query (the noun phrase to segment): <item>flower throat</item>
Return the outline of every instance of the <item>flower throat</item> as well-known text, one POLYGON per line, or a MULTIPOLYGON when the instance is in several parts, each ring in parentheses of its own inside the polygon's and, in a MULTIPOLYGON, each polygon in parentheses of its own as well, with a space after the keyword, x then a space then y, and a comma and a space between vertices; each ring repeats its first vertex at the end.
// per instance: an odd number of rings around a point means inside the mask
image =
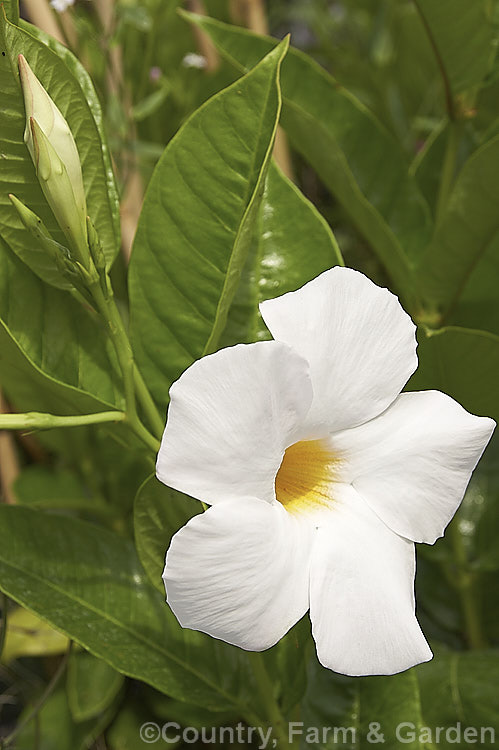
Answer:
POLYGON ((338 459, 333 453, 325 440, 299 441, 286 449, 275 480, 275 491, 277 500, 291 513, 305 513, 331 504, 331 484, 334 480, 335 468, 338 463, 338 459))

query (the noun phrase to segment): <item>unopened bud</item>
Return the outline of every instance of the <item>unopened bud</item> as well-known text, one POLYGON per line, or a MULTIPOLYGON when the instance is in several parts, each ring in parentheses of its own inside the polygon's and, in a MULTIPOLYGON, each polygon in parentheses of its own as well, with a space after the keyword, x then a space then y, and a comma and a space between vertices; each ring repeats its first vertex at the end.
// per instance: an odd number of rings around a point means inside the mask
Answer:
POLYGON ((46 198, 60 226, 67 238, 73 253, 86 268, 89 262, 89 254, 87 245, 86 204, 80 161, 75 141, 66 120, 34 74, 23 56, 19 54, 19 68, 26 113, 25 142, 34 164, 39 181, 46 198))

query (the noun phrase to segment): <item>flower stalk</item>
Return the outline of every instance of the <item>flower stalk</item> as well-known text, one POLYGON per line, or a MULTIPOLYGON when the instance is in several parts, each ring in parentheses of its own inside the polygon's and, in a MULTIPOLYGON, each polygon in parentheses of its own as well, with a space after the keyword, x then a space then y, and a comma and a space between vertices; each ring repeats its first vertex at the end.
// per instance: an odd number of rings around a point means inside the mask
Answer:
POLYGON ((74 427, 115 422, 113 423, 125 421, 126 416, 125 412, 119 411, 107 411, 89 414, 61 416, 48 413, 34 412, 0 414, 0 430, 32 430, 49 429, 61 427, 74 427))

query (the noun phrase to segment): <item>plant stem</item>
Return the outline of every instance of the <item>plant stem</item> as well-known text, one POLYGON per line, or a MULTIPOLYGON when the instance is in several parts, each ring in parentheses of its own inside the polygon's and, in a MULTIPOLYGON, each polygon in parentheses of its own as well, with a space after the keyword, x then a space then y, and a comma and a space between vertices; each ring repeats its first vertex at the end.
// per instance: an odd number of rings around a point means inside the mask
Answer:
POLYGON ((286 728, 284 719, 274 695, 273 685, 266 670, 262 655, 259 652, 249 653, 250 662, 257 686, 260 694, 263 699, 269 725, 272 729, 276 743, 275 747, 280 748, 286 748, 293 747, 293 743, 290 740, 286 728))
POLYGON ((136 364, 134 364, 134 379, 136 394, 152 429, 156 437, 161 438, 164 427, 164 421, 160 416, 154 401, 150 393, 136 364))
POLYGON ((77 415, 61 416, 48 413, 35 412, 0 414, 0 430, 17 430, 48 429, 62 427, 74 427, 95 424, 124 421, 127 415, 121 411, 108 411, 82 415, 77 415))
POLYGON ((455 174, 460 132, 460 124, 452 119, 449 123, 449 130, 441 176, 436 208, 436 223, 439 224, 447 206, 449 196, 453 183, 455 174))
POLYGON ((469 569, 469 563, 461 532, 459 528, 459 519, 455 519, 449 527, 449 532, 452 544, 457 571, 457 577, 455 581, 455 585, 459 593, 464 620, 468 644, 471 649, 478 649, 486 647, 486 641, 482 631, 479 611, 474 588, 475 577, 469 569))
POLYGON ((13 741, 24 727, 28 725, 31 721, 41 710, 48 699, 52 694, 64 672, 71 652, 72 642, 70 642, 69 646, 56 671, 53 675, 46 687, 43 693, 35 704, 32 710, 17 726, 14 730, 1 741, 0 748, 7 748, 13 741))
MULTIPOLYGON (((129 339, 111 289, 105 295, 99 280, 90 285, 90 290, 99 312, 105 321, 118 358, 123 378, 126 408, 126 420, 137 435, 154 453, 159 449, 159 440, 148 431, 140 420, 137 412, 135 392, 135 374, 136 368, 134 364, 133 354, 129 339)), ((142 383, 143 387, 141 392, 145 390, 145 384, 142 383)))

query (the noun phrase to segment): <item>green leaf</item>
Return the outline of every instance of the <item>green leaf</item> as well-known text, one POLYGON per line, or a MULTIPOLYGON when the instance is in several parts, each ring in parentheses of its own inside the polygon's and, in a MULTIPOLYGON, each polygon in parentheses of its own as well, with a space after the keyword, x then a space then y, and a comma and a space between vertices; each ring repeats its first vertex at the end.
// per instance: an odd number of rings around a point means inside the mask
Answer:
POLYGON ((158 592, 149 584, 131 543, 99 527, 67 517, 47 514, 22 507, 0 505, 0 588, 13 599, 35 612, 73 640, 120 672, 143 681, 179 700, 186 700, 217 711, 236 708, 242 716, 251 704, 252 680, 245 672, 243 652, 198 633, 182 629, 158 592))
POLYGON ((18 607, 9 611, 7 622, 7 629, 5 641, 1 657, 3 663, 8 664, 15 659, 25 656, 44 656, 61 654, 67 650, 69 642, 67 638, 31 612, 21 607, 18 607))
POLYGON ((496 279, 499 272, 499 214, 495 197, 499 190, 499 135, 476 151, 466 162, 456 181, 444 214, 433 239, 422 258, 418 273, 425 297, 442 324, 458 322, 467 326, 486 327, 499 332, 499 293, 496 279))
MULTIPOLYGON (((399 145, 368 110, 309 57, 292 48, 283 63, 281 79, 283 102, 282 122, 294 145, 312 165, 374 250, 392 278, 399 292, 411 306, 415 305, 411 281, 410 258, 415 259, 428 240, 431 224, 428 208, 413 178, 409 175, 405 157, 399 145)), ((188 18, 206 31, 222 53, 234 64, 245 69, 275 45, 275 40, 255 35, 245 30, 204 17, 188 14, 188 18)))
POLYGON ((7 18, 14 24, 19 24, 19 0, 3 0, 2 5, 7 18))
MULTIPOLYGON (((71 715, 68 704, 68 700, 63 688, 59 688, 49 698, 42 708, 38 716, 39 720, 39 743, 37 739, 37 733, 35 720, 31 721, 19 734, 16 739, 16 750, 78 750, 85 750, 90 747, 108 724, 112 717, 112 711, 108 711, 99 717, 80 723, 75 723, 71 715)), ((27 706, 25 713, 29 713, 31 707, 27 706)), ((25 714, 21 714, 21 722, 25 714)))
POLYGON ((108 409, 115 406, 121 408, 124 403, 121 387, 121 378, 114 351, 100 322, 67 293, 48 287, 15 258, 0 239, 0 379, 15 391, 27 390, 30 405, 18 402, 26 410, 43 410, 58 414, 83 413, 108 409), (38 381, 40 394, 45 391, 54 394, 50 405, 45 400, 33 398, 34 394, 24 387, 24 380, 31 381, 38 381))
POLYGON ((275 297, 298 288, 334 265, 344 265, 342 256, 330 227, 314 206, 282 172, 272 163, 268 172, 259 217, 255 224, 252 244, 235 298, 230 310, 228 322, 221 343, 225 346, 241 343, 247 343, 270 336, 258 310, 258 304, 265 299, 275 297))
MULTIPOLYGON (((421 706, 415 670, 387 677, 349 678, 323 669, 315 659, 310 663, 308 688, 303 703, 303 723, 296 726, 296 736, 304 749, 311 746, 331 750, 339 746, 347 750, 367 750, 377 742, 389 750, 398 750, 401 746, 396 736, 397 728, 401 722, 412 722, 417 729, 421 726, 421 706)), ((411 750, 425 750, 422 743, 415 741, 403 745, 411 750)))
POLYGON ((418 350, 419 364, 418 369, 409 382, 406 390, 436 388, 450 395, 472 413, 493 418, 499 421, 499 393, 497 387, 497 374, 499 370, 499 337, 487 332, 450 327, 434 331, 419 329, 418 338, 419 343, 418 350))
POLYGON ((88 77, 81 73, 81 68, 68 51, 64 53, 64 61, 59 57, 60 47, 54 52, 42 42, 23 29, 14 26, 0 16, 0 45, 6 54, 0 57, 0 86, 2 90, 2 107, 0 113, 0 150, 3 157, 0 163, 0 234, 16 252, 32 245, 32 237, 23 226, 7 196, 12 192, 41 218, 54 240, 64 245, 64 235, 58 227, 41 191, 31 159, 23 140, 25 121, 24 105, 17 69, 17 57, 21 52, 68 122, 76 142, 81 160, 88 211, 100 237, 107 260, 110 265, 119 248, 119 237, 117 197, 105 147, 102 142, 101 116, 95 93, 89 94, 91 87, 88 77), (84 94, 80 80, 85 88, 84 94))
MULTIPOLYGON (((147 740, 148 735, 144 734, 145 739, 141 739, 141 728, 145 725, 151 726, 151 712, 146 710, 137 700, 137 704, 128 701, 125 705, 119 712, 116 718, 106 733, 106 747, 110 750, 150 750, 152 744, 151 739, 147 740)), ((167 747, 172 749, 178 746, 179 743, 168 743, 167 747)), ((152 728, 151 738, 155 738, 154 731, 152 728)), ((162 726, 158 723, 160 732, 162 726)), ((158 734, 158 744, 161 741, 158 734)), ((172 720, 170 716, 168 720, 172 720)))
MULTIPOLYGON (((485 0, 475 0, 471 3, 467 0, 414 0, 435 53, 450 99, 455 99, 456 95, 481 83, 491 66, 494 50, 493 46, 494 38, 492 25, 489 19, 485 0)), ((450 111, 454 108, 450 105, 450 111)))
POLYGON ((193 516, 202 511, 202 505, 197 501, 164 485, 153 475, 146 480, 140 488, 135 499, 134 508, 134 521, 135 543, 140 560, 151 582, 164 596, 164 587, 161 576, 163 572, 166 552, 170 544, 172 536, 190 520, 193 516))
POLYGON ((280 107, 278 78, 281 61, 288 47, 286 42, 275 49, 247 75, 215 96, 194 113, 168 145, 150 182, 135 239, 130 268, 131 333, 138 363, 156 400, 162 405, 166 404, 170 385, 193 360, 216 349, 244 266, 263 190, 265 174, 270 158, 280 107))
POLYGON ((102 660, 85 651, 79 652, 73 651, 69 657, 67 676, 67 693, 69 706, 73 719, 77 722, 86 721, 96 717, 110 707, 124 684, 124 677, 102 660))
POLYGON ((430 662, 417 668, 416 672, 420 689, 424 724, 432 730, 432 741, 437 748, 470 747, 467 743, 494 747, 494 737, 499 733, 499 714, 495 698, 497 682, 499 678, 499 651, 494 650, 486 651, 456 652, 441 652, 430 662), (455 727, 459 721, 461 725, 461 736, 455 731, 447 737, 443 734, 439 740, 436 739, 436 727, 455 727), (474 740, 472 735, 463 736, 467 727, 477 730, 474 740), (481 738, 480 730, 489 728, 481 738))

